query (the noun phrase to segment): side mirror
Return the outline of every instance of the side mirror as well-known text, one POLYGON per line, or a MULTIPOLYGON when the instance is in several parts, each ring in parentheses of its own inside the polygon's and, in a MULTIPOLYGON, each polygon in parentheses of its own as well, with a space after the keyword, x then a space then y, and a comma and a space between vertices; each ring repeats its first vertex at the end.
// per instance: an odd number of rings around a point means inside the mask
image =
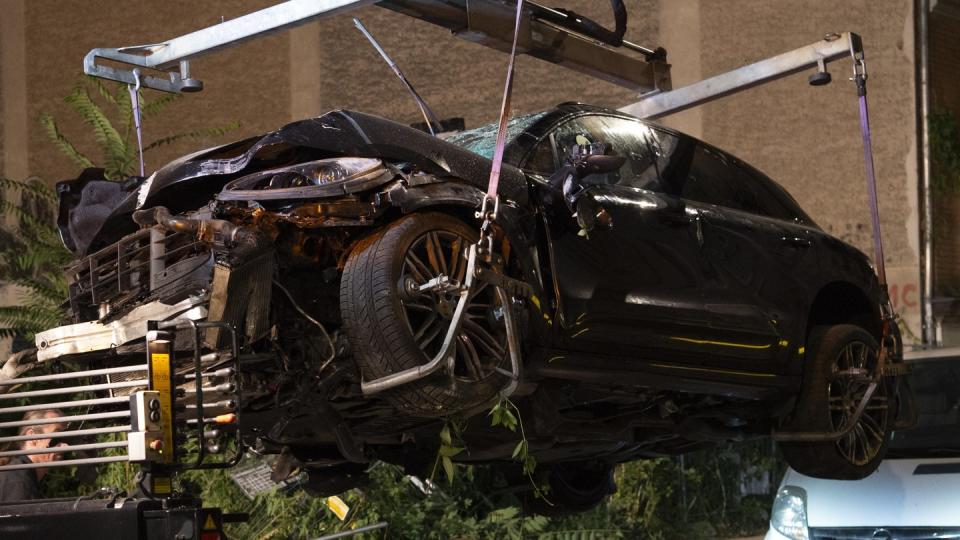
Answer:
POLYGON ((606 174, 617 170, 627 161, 624 157, 608 154, 611 148, 607 143, 596 143, 592 144, 577 144, 572 146, 567 162, 573 166, 580 179, 593 174, 606 174))
POLYGON ((620 169, 626 161, 625 157, 613 155, 603 155, 596 154, 587 156, 580 171, 583 176, 594 174, 606 174, 620 169))

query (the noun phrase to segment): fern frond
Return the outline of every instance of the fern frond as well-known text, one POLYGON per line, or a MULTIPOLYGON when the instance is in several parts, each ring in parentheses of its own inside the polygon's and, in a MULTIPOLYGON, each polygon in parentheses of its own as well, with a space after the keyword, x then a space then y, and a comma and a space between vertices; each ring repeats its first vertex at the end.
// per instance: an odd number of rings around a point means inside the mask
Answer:
POLYGON ((93 101, 86 88, 78 86, 65 100, 81 117, 85 122, 93 128, 94 137, 100 146, 105 160, 105 170, 116 169, 115 164, 124 160, 128 151, 127 145, 100 107, 93 101))
POLYGON ((4 327, 0 329, 0 339, 13 339, 17 337, 25 334, 22 329, 14 328, 8 328, 4 327))
POLYGON ((68 295, 68 290, 66 280, 45 282, 41 279, 31 278, 15 280, 13 283, 24 289, 32 304, 49 304, 50 307, 57 307, 68 295))
POLYGON ((39 220, 36 216, 10 201, 4 200, 0 200, 0 216, 9 215, 14 216, 24 224, 30 227, 43 227, 50 226, 39 220))
POLYGON ((152 101, 142 103, 141 108, 142 116, 152 116, 160 112, 169 105, 178 100, 183 96, 180 94, 166 94, 152 101))
POLYGON ((0 191, 19 191, 30 194, 51 203, 56 203, 58 199, 55 191, 38 177, 32 176, 22 180, 15 180, 3 177, 0 177, 0 191))
POLYGON ((94 168, 93 162, 83 154, 75 148, 73 144, 60 132, 54 119, 48 114, 42 114, 39 121, 44 128, 47 135, 51 141, 63 154, 83 168, 94 168))
POLYGON ((118 113, 120 116, 120 120, 124 128, 123 140, 128 142, 128 146, 132 146, 129 143, 133 126, 133 110, 129 91, 125 85, 118 85, 115 94, 117 103, 118 113))
POLYGON ((35 276, 39 273, 44 273, 45 270, 52 270, 59 273, 61 268, 65 262, 64 252, 67 251, 61 247, 58 249, 32 249, 28 248, 22 253, 15 255, 5 255, 4 259, 10 263, 10 265, 20 271, 20 275, 27 276, 35 276))
POLYGON ((177 134, 159 139, 152 142, 144 148, 144 152, 164 145, 171 144, 180 140, 193 140, 211 137, 218 137, 226 134, 239 128, 240 126, 239 122, 233 122, 221 127, 210 128, 177 134))
POLYGON ((28 305, 22 306, 0 306, 0 324, 2 324, 7 328, 19 330, 25 333, 31 333, 39 331, 55 326, 59 321, 61 317, 61 313, 57 310, 38 306, 28 305))
POLYGON ((85 78, 87 83, 95 87, 99 94, 104 100, 112 105, 117 106, 118 104, 117 99, 103 83, 101 79, 88 74, 85 78))

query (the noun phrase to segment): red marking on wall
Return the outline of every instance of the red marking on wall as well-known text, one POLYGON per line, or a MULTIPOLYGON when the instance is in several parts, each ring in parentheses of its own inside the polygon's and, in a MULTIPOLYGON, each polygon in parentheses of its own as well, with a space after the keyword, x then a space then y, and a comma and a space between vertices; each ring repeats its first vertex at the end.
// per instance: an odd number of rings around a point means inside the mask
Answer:
POLYGON ((892 283, 888 287, 890 298, 893 308, 897 310, 905 308, 910 309, 919 307, 919 289, 916 283, 892 283))

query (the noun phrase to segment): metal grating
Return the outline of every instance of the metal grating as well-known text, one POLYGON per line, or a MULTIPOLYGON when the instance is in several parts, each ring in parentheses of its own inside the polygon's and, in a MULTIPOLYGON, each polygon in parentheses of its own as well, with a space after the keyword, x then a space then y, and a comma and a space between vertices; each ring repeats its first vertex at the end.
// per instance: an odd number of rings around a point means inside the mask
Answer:
POLYGON ((75 262, 67 267, 66 271, 69 282, 70 306, 75 323, 118 316, 134 305, 135 301, 160 293, 168 283, 186 278, 191 286, 190 274, 198 270, 204 275, 198 279, 209 281, 212 258, 209 248, 196 240, 193 235, 166 231, 158 226, 141 230, 126 236, 116 243, 75 262))
POLYGON ((111 383, 109 377, 143 373, 145 366, 135 365, 39 375, 0 382, 0 389, 9 391, 0 395, 0 471, 104 463, 128 460, 126 434, 132 430, 130 397, 109 395, 112 390, 147 386, 146 378, 135 378, 111 383), (54 454, 62 459, 49 463, 34 463, 29 457, 37 454, 54 454), (48 417, 48 411, 58 411, 58 416, 48 417), (37 447, 35 441, 48 441, 37 447), (56 426, 55 430, 48 431, 50 426, 56 426))

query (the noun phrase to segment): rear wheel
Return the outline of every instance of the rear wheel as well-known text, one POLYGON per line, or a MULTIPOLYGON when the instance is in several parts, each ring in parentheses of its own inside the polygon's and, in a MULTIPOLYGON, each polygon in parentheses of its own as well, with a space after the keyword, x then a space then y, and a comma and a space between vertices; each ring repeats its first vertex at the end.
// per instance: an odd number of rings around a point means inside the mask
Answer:
MULTIPOLYGON (((376 379, 427 363, 440 352, 459 297, 455 285, 419 292, 418 288, 437 278, 446 277, 451 284, 463 283, 466 276, 467 248, 477 241, 477 231, 445 213, 424 213, 407 216, 374 233, 354 248, 346 262, 341 283, 341 311, 346 332, 357 363, 365 380, 376 379)), ((506 378, 495 370, 506 361, 507 345, 501 298, 495 288, 482 282, 477 284, 469 297, 465 318, 455 339, 453 370, 442 370, 424 379, 385 391, 383 395, 396 406, 413 416, 438 417, 475 408, 493 400, 506 378)))
MULTIPOLYGON (((785 425, 786 431, 819 432, 832 432, 842 429, 854 415, 869 386, 868 375, 872 375, 876 368, 879 348, 873 336, 861 327, 847 324, 815 327, 808 338, 807 350, 809 354, 801 392, 793 416, 785 425)), ((805 475, 821 478, 854 480, 864 478, 876 469, 885 454, 893 424, 894 414, 891 384, 888 379, 882 378, 862 415, 848 434, 836 441, 781 443, 783 454, 792 468, 805 475)))

